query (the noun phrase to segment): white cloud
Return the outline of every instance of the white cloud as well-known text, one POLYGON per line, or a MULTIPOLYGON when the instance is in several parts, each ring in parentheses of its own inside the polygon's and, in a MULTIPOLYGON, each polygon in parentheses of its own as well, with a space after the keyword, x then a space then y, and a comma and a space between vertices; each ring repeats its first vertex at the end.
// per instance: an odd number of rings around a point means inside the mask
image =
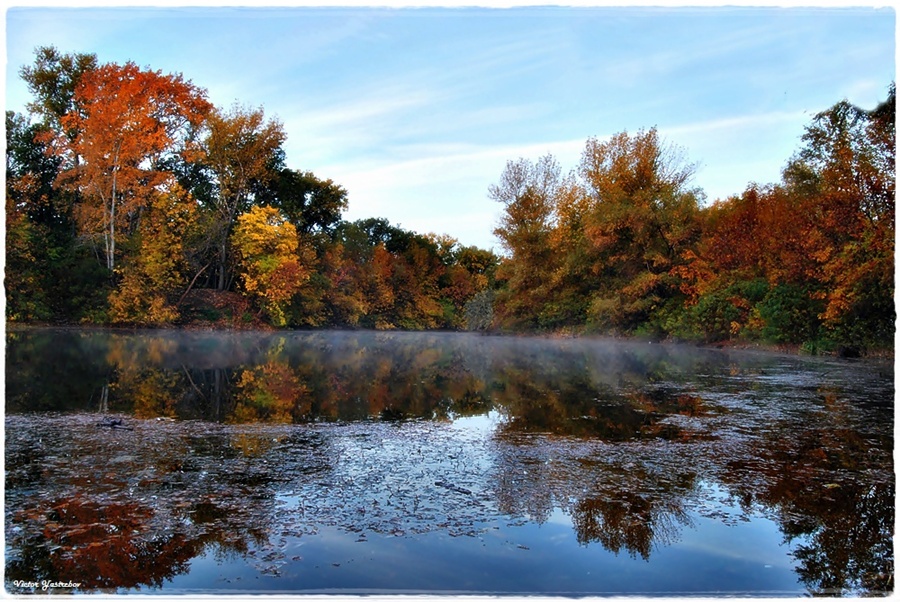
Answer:
POLYGON ((377 216, 416 231, 450 234, 463 244, 489 248, 498 244, 491 233, 501 209, 487 197, 487 187, 499 179, 507 161, 522 157, 534 159, 551 152, 564 165, 575 166, 584 144, 584 139, 522 145, 479 146, 475 145, 421 145, 414 148, 414 154, 396 162, 363 160, 353 163, 322 165, 320 173, 339 182, 349 191, 350 207, 344 218, 351 220, 377 216))
MULTIPOLYGON (((349 190, 350 208, 345 217, 350 220, 379 216, 416 231, 437 231, 456 237, 464 244, 473 244, 483 247, 498 247, 491 233, 501 210, 487 196, 487 187, 498 180, 507 162, 522 157, 534 160, 548 153, 555 156, 565 171, 576 168, 587 139, 572 139, 522 145, 420 144, 403 149, 405 156, 393 160, 363 159, 351 162, 323 164, 320 173, 342 183, 349 190)), ((660 128, 660 134, 666 140, 685 148, 688 160, 701 162, 695 183, 706 191, 709 201, 741 193, 751 181, 763 184, 779 181, 782 167, 795 149, 808 115, 802 112, 774 112, 760 115, 746 115, 660 128)))

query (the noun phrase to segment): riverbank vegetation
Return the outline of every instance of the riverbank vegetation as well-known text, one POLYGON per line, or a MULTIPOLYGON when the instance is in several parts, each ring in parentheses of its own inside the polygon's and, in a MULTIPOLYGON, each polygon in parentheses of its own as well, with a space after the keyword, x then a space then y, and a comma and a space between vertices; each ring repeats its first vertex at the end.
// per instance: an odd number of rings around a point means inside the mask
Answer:
POLYGON ((895 87, 891 84, 885 101, 869 111, 842 101, 813 117, 779 184, 751 184, 742 193, 710 203, 692 183, 695 167, 653 129, 587 140, 580 163, 566 174, 553 156, 510 161, 487 195, 504 209, 494 231, 505 253, 463 245, 445 234, 411 232, 377 217, 350 222, 341 218, 349 199, 340 183, 286 166, 284 125, 258 108, 212 106, 204 91, 182 77, 126 64, 100 64, 94 54, 63 54, 53 47, 36 49, 34 64, 19 70, 34 97, 27 116, 7 111, 6 300, 7 321, 153 326, 202 324, 226 327, 326 327, 590 332, 705 341, 744 339, 801 345, 810 352, 893 348, 894 302, 895 87))

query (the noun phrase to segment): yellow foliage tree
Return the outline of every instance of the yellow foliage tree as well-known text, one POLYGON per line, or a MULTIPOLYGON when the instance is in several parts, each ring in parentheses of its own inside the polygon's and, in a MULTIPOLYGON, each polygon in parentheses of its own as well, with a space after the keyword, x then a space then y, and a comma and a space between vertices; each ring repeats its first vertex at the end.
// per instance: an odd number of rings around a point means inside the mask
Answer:
POLYGON ((285 306, 310 277, 315 252, 306 244, 301 245, 295 227, 282 216, 276 208, 255 206, 237 219, 238 223, 232 236, 232 245, 238 258, 238 268, 244 292, 261 303, 262 309, 266 311, 274 326, 286 325, 285 306))
POLYGON ((138 251, 116 270, 123 276, 119 286, 110 296, 110 317, 113 322, 152 325, 170 324, 180 317, 173 298, 186 280, 187 263, 185 255, 185 243, 197 222, 197 207, 191 196, 175 183, 167 192, 156 195, 140 223, 138 251))

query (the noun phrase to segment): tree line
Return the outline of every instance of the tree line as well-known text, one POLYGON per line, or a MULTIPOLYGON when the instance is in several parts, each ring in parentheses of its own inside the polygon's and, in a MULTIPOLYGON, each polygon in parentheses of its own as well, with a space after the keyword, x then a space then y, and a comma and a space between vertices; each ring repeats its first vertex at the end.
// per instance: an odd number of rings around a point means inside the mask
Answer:
POLYGON ((465 324, 465 304, 478 292, 490 288, 499 259, 493 252, 463 245, 447 235, 414 233, 376 217, 347 223, 341 216, 347 205, 347 190, 332 181, 286 167, 283 125, 260 110, 237 105, 224 109, 213 106, 202 90, 180 76, 140 68, 133 63, 101 65, 94 54, 63 54, 51 46, 36 49, 34 64, 19 70, 34 99, 28 106, 29 116, 7 112, 6 288, 8 320, 19 322, 70 322, 151 326, 177 324, 199 317, 189 309, 201 306, 200 318, 234 324, 267 322, 276 326, 344 326, 387 329, 462 328, 465 324))
POLYGON ((8 320, 18 322, 68 322, 140 325, 177 325, 200 319, 230 325, 266 322, 274 326, 555 331, 562 330, 710 341, 739 338, 803 345, 809 350, 893 348, 894 329, 895 86, 880 105, 868 111, 843 101, 814 116, 777 184, 749 185, 744 192, 709 204, 692 181, 697 167, 653 128, 587 141, 579 164, 566 174, 553 156, 510 161, 487 195, 503 207, 495 232, 506 253, 464 246, 447 235, 410 232, 379 218, 344 221, 348 192, 333 181, 286 167, 284 126, 259 108, 212 106, 204 91, 182 77, 127 64, 100 64, 94 54, 66 54, 43 46, 20 72, 33 96, 27 116, 7 111, 6 291, 8 320))
POLYGON ((779 183, 763 186, 751 183, 743 193, 703 206, 703 192, 690 184, 697 166, 686 161, 683 150, 661 140, 656 129, 614 135, 608 140, 588 139, 577 167, 565 175, 554 156, 510 161, 488 194, 505 208, 495 233, 509 254, 497 271, 496 323, 510 329, 574 329, 675 339, 717 341, 735 337, 801 345, 810 352, 839 351, 850 354, 893 347, 895 313, 894 304, 895 86, 891 83, 886 100, 870 111, 842 101, 815 116, 803 134, 801 148, 788 160, 779 183))

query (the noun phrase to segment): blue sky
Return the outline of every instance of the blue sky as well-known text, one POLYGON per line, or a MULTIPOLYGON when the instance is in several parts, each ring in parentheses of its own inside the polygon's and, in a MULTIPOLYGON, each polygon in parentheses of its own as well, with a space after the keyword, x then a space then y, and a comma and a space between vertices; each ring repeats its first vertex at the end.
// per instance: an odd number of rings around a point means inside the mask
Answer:
POLYGON ((742 192, 750 182, 775 183, 813 115, 844 98, 868 109, 884 98, 895 73, 895 13, 889 8, 629 8, 595 7, 450 8, 156 7, 55 8, 34 6, 10 9, 6 14, 7 109, 23 111, 29 95, 17 72, 32 61, 35 46, 54 45, 63 52, 95 52, 102 63, 129 61, 168 73, 178 72, 207 91, 213 104, 259 106, 285 124, 287 165, 335 180, 349 190, 350 207, 344 218, 384 217, 410 230, 451 234, 465 244, 501 250, 491 232, 502 208, 487 198, 487 187, 498 180, 507 161, 553 153, 566 171, 575 168, 587 139, 657 127, 663 139, 682 147, 688 160, 700 164, 694 183, 705 191, 709 202, 742 192))

